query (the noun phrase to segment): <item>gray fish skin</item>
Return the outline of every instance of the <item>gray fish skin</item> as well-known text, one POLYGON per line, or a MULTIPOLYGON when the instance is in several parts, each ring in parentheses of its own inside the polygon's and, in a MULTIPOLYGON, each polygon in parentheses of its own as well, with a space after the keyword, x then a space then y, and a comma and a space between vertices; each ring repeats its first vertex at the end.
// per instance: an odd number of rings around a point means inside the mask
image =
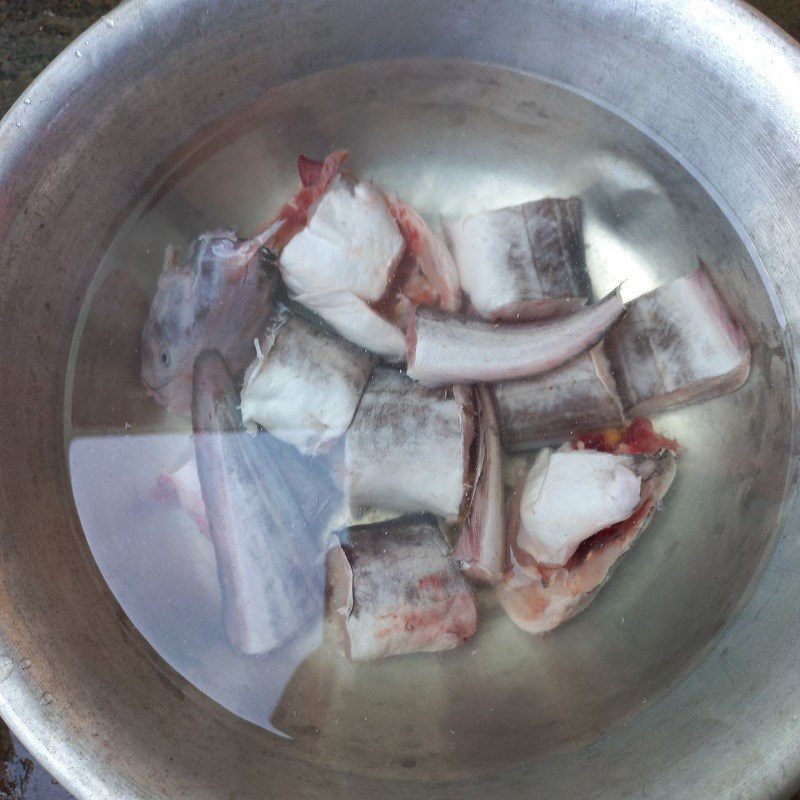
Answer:
POLYGON ((344 439, 343 484, 351 508, 378 507, 411 512, 430 512, 451 520, 459 516, 469 483, 470 452, 474 435, 473 395, 469 388, 458 386, 435 390, 426 389, 397 371, 385 368, 376 370, 344 439))
POLYGON ((626 317, 610 331, 606 341, 607 353, 629 416, 648 416, 674 406, 703 401, 735 390, 745 383, 749 374, 751 358, 750 346, 742 330, 732 318, 715 288, 705 267, 701 265, 697 270, 628 303, 626 317))
POLYGON ((464 289, 476 311, 484 318, 494 320, 530 320, 576 311, 592 295, 586 270, 582 229, 582 203, 578 197, 565 199, 550 198, 469 216, 449 223, 446 232, 464 289))
POLYGON ((519 452, 570 440, 580 433, 609 427, 618 428, 625 425, 625 417, 617 388, 601 343, 591 350, 558 369, 540 376, 495 384, 493 390, 497 406, 504 449, 509 452, 519 452))
POLYGON ((265 653, 290 640, 322 617, 324 606, 324 544, 316 525, 309 524, 274 449, 275 440, 263 434, 253 436, 241 429, 237 393, 227 365, 217 351, 206 351, 199 356, 195 366, 192 416, 198 473, 212 541, 215 549, 223 604, 223 624, 232 647, 245 655, 265 653))
POLYGON ((158 402, 180 413, 188 413, 191 407, 192 377, 195 358, 205 349, 218 349, 235 375, 240 375, 252 359, 254 339, 259 336, 273 307, 279 282, 277 270, 264 263, 260 251, 260 239, 239 240, 233 231, 222 230, 203 234, 193 241, 188 250, 185 263, 178 263, 174 250, 168 247, 164 266, 142 335, 141 352, 141 379, 158 402))
POLYGON ((403 518, 381 523, 351 527, 336 533, 339 543, 328 553, 328 610, 337 625, 341 648, 350 660, 362 661, 406 653, 439 651, 454 648, 474 635, 477 625, 477 612, 471 592, 458 564, 450 555, 447 540, 434 517, 423 515, 403 518))
POLYGON ((503 456, 497 415, 490 388, 483 384, 475 387, 478 427, 478 450, 476 460, 476 477, 468 514, 452 555, 460 562, 467 575, 480 582, 495 583, 501 579, 507 567, 507 543, 505 517, 505 497, 503 456))

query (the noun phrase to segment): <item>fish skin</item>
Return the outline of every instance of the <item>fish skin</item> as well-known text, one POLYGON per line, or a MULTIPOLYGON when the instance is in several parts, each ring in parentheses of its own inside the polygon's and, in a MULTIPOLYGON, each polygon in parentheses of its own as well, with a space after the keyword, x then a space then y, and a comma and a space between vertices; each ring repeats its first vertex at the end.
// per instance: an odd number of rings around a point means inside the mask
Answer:
POLYGON ((216 557, 223 603, 223 624, 232 647, 243 654, 261 654, 276 648, 300 634, 322 616, 324 604, 324 541, 317 526, 309 523, 271 445, 275 442, 265 434, 250 435, 241 428, 237 393, 230 373, 218 351, 204 351, 197 359, 194 372, 193 416, 194 440, 199 478, 216 557))
POLYGON ((497 405, 503 445, 508 452, 519 452, 564 442, 583 432, 624 426, 626 421, 621 401, 601 343, 590 350, 551 372, 535 377, 497 383, 492 388, 497 405))
POLYGON ((343 339, 331 335, 316 325, 281 308, 273 317, 260 343, 260 352, 246 372, 241 397, 241 411, 245 427, 254 431, 258 424, 280 440, 289 443, 308 456, 327 450, 348 428, 375 366, 375 360, 373 356, 343 339))
POLYGON ((362 661, 415 652, 431 652, 452 649, 470 638, 477 629, 477 612, 470 589, 456 562, 449 554, 449 545, 436 520, 428 514, 361 526, 354 526, 336 533, 338 543, 328 553, 328 612, 337 625, 341 650, 352 661, 362 661))
POLYGON ((177 263, 174 248, 168 248, 164 266, 142 335, 141 378, 158 402, 180 413, 189 413, 191 405, 192 377, 195 358, 205 349, 219 349, 236 376, 241 373, 252 358, 252 341, 260 332, 274 305, 279 279, 277 273, 263 264, 259 240, 239 240, 233 231, 222 230, 203 234, 193 241, 188 250, 185 263, 177 263))
POLYGON ((337 333, 350 342, 371 352, 393 363, 404 360, 406 352, 406 341, 402 330, 396 325, 382 316, 368 304, 351 292, 340 291, 314 295, 295 295, 293 300, 311 310, 331 325, 337 333))
MULTIPOLYGON (((595 548, 589 548, 581 561, 558 569, 548 569, 538 566, 534 560, 514 558, 513 569, 497 588, 498 600, 512 621, 525 632, 540 634, 554 629, 586 608, 611 575, 614 567, 649 524, 672 483, 676 472, 677 460, 675 452, 665 449, 651 456, 635 456, 639 469, 643 469, 641 499, 635 513, 619 526, 614 536, 595 548), (644 472, 644 467, 649 461, 649 469, 644 472)), ((520 555, 519 551, 512 550, 512 556, 520 555)))
POLYGON ((414 383, 400 372, 385 367, 376 370, 344 439, 343 476, 344 491, 352 509, 375 506, 401 511, 427 511, 451 520, 459 516, 469 484, 470 455, 474 434, 472 391, 465 387, 457 386, 442 390, 431 390, 414 383))
POLYGON ((591 292, 585 262, 582 232, 582 203, 578 197, 564 199, 550 198, 485 212, 452 221, 446 225, 446 233, 464 290, 479 315, 490 320, 533 320, 576 311, 590 298, 591 292))
POLYGON ((522 323, 491 323, 460 316, 446 316, 430 309, 419 308, 407 335, 408 357, 408 375, 426 386, 438 386, 462 382, 494 382, 535 376, 551 371, 595 346, 624 313, 625 309, 617 290, 596 304, 566 316, 538 322, 522 323))
POLYGON ((749 375, 751 356, 750 346, 742 330, 732 318, 718 294, 705 266, 701 265, 698 269, 629 303, 626 317, 612 329, 606 341, 607 352, 624 402, 630 416, 648 416, 673 406, 703 401, 736 390, 745 383, 749 375))
POLYGON ((457 559, 470 577, 481 582, 495 583, 501 580, 507 568, 507 541, 506 534, 503 459, 498 420, 494 402, 489 387, 483 384, 475 387, 478 427, 478 447, 475 484, 470 503, 470 509, 453 552, 453 557, 457 559))

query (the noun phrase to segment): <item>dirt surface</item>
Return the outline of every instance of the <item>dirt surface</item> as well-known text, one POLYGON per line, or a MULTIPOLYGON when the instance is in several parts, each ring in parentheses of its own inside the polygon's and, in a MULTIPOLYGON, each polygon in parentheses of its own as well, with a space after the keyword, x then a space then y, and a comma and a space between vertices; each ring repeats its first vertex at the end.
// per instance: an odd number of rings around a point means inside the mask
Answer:
MULTIPOLYGON (((0 117, 5 112, 41 70, 72 40, 103 15, 118 5, 117 0, 0 0, 0 117)), ((71 796, 36 763, 0 720, 0 800, 71 800, 71 796)), ((785 28, 795 38, 800 39, 800 0, 755 0, 751 3, 785 28)))
POLYGON ((0 116, 4 113, 34 78, 67 44, 101 16, 119 3, 113 0, 0 0, 0 116))

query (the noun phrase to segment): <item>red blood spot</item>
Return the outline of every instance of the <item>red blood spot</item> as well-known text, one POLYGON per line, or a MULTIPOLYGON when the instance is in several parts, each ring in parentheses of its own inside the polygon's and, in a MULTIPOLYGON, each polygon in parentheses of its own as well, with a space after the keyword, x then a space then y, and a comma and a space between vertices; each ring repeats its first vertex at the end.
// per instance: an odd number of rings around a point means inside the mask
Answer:
POLYGON ((624 451, 633 454, 651 455, 665 448, 677 452, 680 447, 677 442, 655 433, 651 420, 643 418, 635 418, 623 434, 620 452, 624 451))
POLYGON ((665 448, 678 453, 679 447, 677 442, 662 436, 655 432, 651 420, 644 418, 635 418, 627 428, 607 429, 580 434, 577 441, 586 448, 602 452, 639 455, 651 455, 665 448))

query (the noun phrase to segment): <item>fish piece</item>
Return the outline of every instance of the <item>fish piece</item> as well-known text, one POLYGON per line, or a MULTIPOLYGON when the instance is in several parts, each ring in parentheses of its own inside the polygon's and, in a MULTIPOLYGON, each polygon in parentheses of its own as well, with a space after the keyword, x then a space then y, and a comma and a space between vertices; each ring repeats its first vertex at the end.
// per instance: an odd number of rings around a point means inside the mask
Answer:
POLYGON ((446 231, 463 287, 473 306, 482 317, 494 320, 505 319, 530 320, 577 311, 591 295, 585 264, 582 230, 582 204, 578 197, 565 199, 546 199, 469 216, 449 223, 446 231))
POLYGON ((333 181, 309 217, 307 225, 288 242, 280 256, 280 269, 287 287, 296 294, 314 296, 333 291, 349 291, 365 301, 377 302, 384 293, 403 254, 405 243, 380 190, 369 182, 353 183, 339 174, 333 181))
POLYGON ((191 402, 193 366, 196 356, 205 349, 213 348, 220 351, 235 375, 241 374, 252 358, 252 341, 261 331, 274 305, 279 279, 275 271, 266 267, 261 254, 262 239, 240 240, 230 229, 203 234, 191 243, 184 263, 180 263, 173 248, 167 248, 164 266, 142 335, 141 377, 145 385, 159 403, 182 413, 189 413, 191 402))
POLYGON ((697 270, 634 300, 628 307, 627 315, 610 333, 606 341, 607 352, 626 408, 632 416, 649 416, 672 406, 706 400, 737 389, 747 381, 750 368, 750 346, 742 330, 731 317, 714 287, 705 267, 701 265, 697 270))
POLYGON ((256 436, 260 441, 260 447, 269 450, 272 457, 272 464, 277 464, 286 482, 295 496, 303 518, 311 530, 323 532, 341 503, 342 496, 341 491, 334 482, 331 463, 326 454, 310 456, 303 455, 293 446, 280 440, 261 430, 256 436))
POLYGON ((347 339, 378 354, 396 358, 404 353, 402 332, 372 308, 386 293, 405 249, 405 243, 380 190, 369 182, 354 183, 344 176, 336 176, 309 216, 307 224, 283 248, 279 263, 282 276, 294 299, 314 311, 347 339))
POLYGON ((186 514, 193 521, 204 536, 210 537, 210 533, 197 468, 196 460, 193 456, 180 467, 174 471, 161 473, 157 479, 154 494, 155 498, 161 501, 175 500, 186 514))
POLYGON ((452 555, 459 561, 469 576, 477 580, 493 583, 499 581, 506 570, 507 562, 503 460, 498 421, 490 388, 482 383, 476 387, 478 430, 478 448, 475 485, 471 500, 469 512, 452 555))
POLYGON ((407 335, 408 357, 408 375, 424 385, 435 386, 460 382, 492 382, 534 376, 553 370, 597 344, 625 311, 617 290, 597 304, 564 317, 536 323, 492 323, 456 316, 447 316, 430 309, 418 309, 407 335))
POLYGON ((470 455, 474 434, 472 393, 468 388, 457 386, 443 390, 431 390, 414 383, 400 372, 385 368, 376 370, 366 390, 344 441, 343 478, 345 494, 352 508, 371 506, 385 507, 400 511, 428 511, 451 520, 458 517, 469 482, 470 455))
POLYGON ((245 654, 260 654, 274 649, 306 630, 323 612, 325 546, 320 531, 305 519, 297 498, 284 475, 284 467, 274 456, 267 434, 252 435, 242 430, 235 385, 221 355, 215 351, 206 351, 198 357, 195 368, 192 416, 198 473, 216 557, 223 602, 223 624, 232 647, 245 654))
POLYGON ((468 640, 476 631, 477 615, 474 599, 457 563, 449 554, 450 547, 436 520, 429 516, 415 516, 370 525, 356 526, 337 532, 338 543, 328 553, 328 584, 329 612, 339 628, 342 651, 350 660, 361 661, 414 652, 431 652, 451 649, 468 640))
POLYGON ((382 316, 368 304, 352 293, 343 292, 329 292, 323 295, 296 295, 293 299, 315 313, 330 324, 340 335, 352 343, 392 362, 402 361, 406 356, 406 338, 400 327, 382 316))
POLYGON ((638 505, 640 498, 641 477, 634 470, 633 457, 586 450, 554 452, 546 448, 538 453, 525 481, 521 494, 520 523, 517 545, 535 558, 538 564, 553 567, 564 566, 582 542, 600 531, 629 517, 638 505))
MULTIPOLYGON (((269 448, 297 499, 304 519, 321 530, 330 520, 339 502, 341 493, 336 487, 332 479, 330 463, 322 456, 309 457, 303 456, 293 447, 285 444, 263 432, 261 446, 269 448)), ((195 456, 193 454, 182 466, 171 472, 164 472, 158 476, 152 497, 161 502, 175 501, 195 524, 203 535, 210 538, 210 531, 195 456)))
POLYGON ((278 438, 293 445, 304 454, 313 454, 326 449, 347 430, 374 368, 374 357, 343 339, 332 336, 308 321, 281 308, 274 316, 260 342, 256 357, 245 375, 241 398, 241 412, 245 426, 254 431, 259 424, 278 438))
POLYGON ((497 597, 508 615, 517 626, 530 633, 542 633, 553 629, 586 608, 608 578, 615 564, 630 548, 640 533, 647 527, 673 481, 676 471, 676 454, 665 448, 654 455, 634 457, 636 468, 641 477, 641 492, 639 505, 630 517, 596 534, 583 542, 564 567, 548 568, 539 564, 518 547, 513 547, 514 568, 497 590, 497 597))
POLYGON ((503 445, 508 452, 517 452, 563 442, 579 433, 605 427, 616 428, 625 424, 624 411, 601 343, 559 368, 540 376, 498 383, 492 387, 497 406, 503 445))
POLYGON ((403 287, 403 291, 419 304, 430 305, 452 312, 458 311, 461 305, 461 289, 458 271, 452 256, 443 239, 435 233, 420 215, 410 206, 395 196, 385 192, 386 201, 403 236, 408 250, 420 272, 427 290, 425 297, 420 295, 419 289, 407 286, 403 287))

